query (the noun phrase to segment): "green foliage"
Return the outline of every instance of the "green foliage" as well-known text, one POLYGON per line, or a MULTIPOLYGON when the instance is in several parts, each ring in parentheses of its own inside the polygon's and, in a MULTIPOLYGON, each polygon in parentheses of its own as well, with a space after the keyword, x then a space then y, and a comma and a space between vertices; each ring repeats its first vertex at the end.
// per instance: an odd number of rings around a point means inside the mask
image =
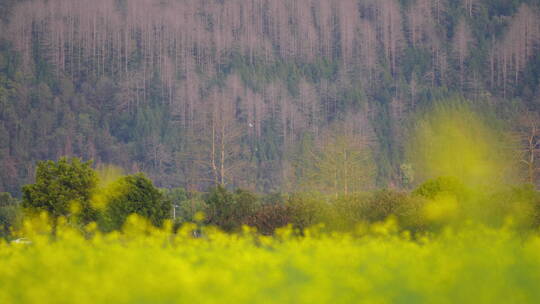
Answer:
POLYGON ((401 229, 413 232, 419 232, 427 230, 427 223, 423 215, 423 208, 426 202, 407 193, 388 190, 381 190, 370 193, 357 193, 349 195, 340 196, 333 204, 337 215, 330 227, 342 231, 349 231, 354 229, 360 224, 364 223, 371 224, 383 222, 391 218, 395 220, 401 229))
MULTIPOLYGON (((428 231, 435 231, 440 228, 427 218, 426 211, 427 199, 404 192, 389 190, 379 190, 374 192, 354 193, 336 197, 323 195, 316 193, 304 193, 292 195, 287 201, 285 210, 288 214, 288 219, 293 226, 301 231, 322 223, 326 231, 354 231, 361 226, 384 222, 390 219, 395 220, 399 228, 416 234, 428 231)), ((265 210, 272 215, 273 209, 265 210)))
POLYGON ((466 197, 466 193, 467 191, 463 183, 454 177, 437 177, 439 178, 432 179, 425 182, 416 188, 411 194, 424 197, 428 199, 434 199, 438 195, 442 193, 450 193, 458 197, 462 198, 466 197))
POLYGON ((237 209, 236 214, 239 218, 244 219, 248 216, 252 214, 259 204, 257 196, 253 193, 247 190, 240 189, 236 189, 234 192, 235 209, 237 209))
POLYGON ((97 174, 91 167, 91 162, 82 162, 77 158, 61 158, 57 162, 49 161, 39 162, 36 171, 36 183, 23 186, 23 196, 22 205, 29 214, 34 215, 45 211, 55 222, 60 217, 65 217, 72 223, 84 225, 98 220, 101 229, 108 231, 120 229, 129 215, 136 214, 149 220, 151 224, 159 226, 169 217, 172 209, 171 201, 162 194, 144 174, 139 174, 121 177, 104 188, 99 185, 100 181, 97 174))
POLYGON ((188 192, 183 188, 179 187, 168 190, 164 190, 164 194, 167 200, 170 200, 173 206, 173 220, 178 224, 189 222, 196 222, 197 220, 195 218, 197 214, 202 214, 207 210, 207 206, 203 198, 201 193, 195 192, 188 192))
POLYGON ((381 190, 375 192, 368 200, 364 210, 364 215, 367 220, 371 222, 381 222, 385 220, 392 215, 398 215, 399 211, 405 205, 405 201, 409 198, 406 193, 397 192, 388 190, 381 190))
POLYGON ((2 192, 0 195, 0 237, 4 237, 8 236, 10 232, 18 223, 21 217, 19 202, 8 193, 2 192))
POLYGON ((9 207, 16 205, 18 203, 16 199, 12 197, 10 193, 5 192, 1 192, 0 195, 0 208, 9 207))
POLYGON ((328 223, 328 220, 331 216, 331 207, 329 203, 323 199, 323 196, 319 193, 298 193, 293 195, 287 200, 286 205, 289 211, 291 223, 294 228, 302 230, 322 223, 328 223))
POLYGON ((77 158, 69 158, 59 158, 58 162, 50 161, 45 161, 37 163, 36 176, 36 180, 34 184, 24 185, 23 192, 22 206, 30 212, 35 213, 46 212, 54 219, 61 216, 73 219, 83 224, 96 220, 97 213, 92 207, 90 203, 91 195, 97 184, 97 175, 91 167, 91 162, 82 162, 77 158))
POLYGON ((478 210, 476 210, 477 217, 489 224, 493 226, 498 227, 511 222, 514 228, 524 231, 528 231, 540 228, 540 194, 533 186, 529 184, 508 187, 486 196, 478 204, 478 210))
POLYGON ((450 224, 462 225, 464 221, 472 221, 495 227, 501 227, 511 223, 515 229, 524 230, 537 229, 540 224, 540 197, 538 191, 530 184, 510 186, 502 186, 492 191, 487 191, 479 193, 468 188, 456 178, 440 177, 425 182, 412 192, 411 198, 415 199, 422 203, 422 209, 419 214, 424 228, 435 230, 450 224), (423 197, 424 201, 418 199, 423 197))
POLYGON ((216 188, 212 189, 205 200, 206 204, 208 205, 208 209, 207 214, 209 223, 221 227, 226 230, 231 230, 239 223, 235 222, 234 213, 234 199, 232 194, 225 188, 221 186, 217 186, 216 188))
POLYGON ((243 224, 247 222, 249 216, 253 214, 256 209, 258 202, 257 197, 249 191, 238 189, 234 192, 229 192, 226 188, 219 186, 212 189, 208 194, 205 200, 207 207, 207 222, 212 225, 215 225, 226 231, 231 231, 239 228, 243 224))
POLYGON ((136 214, 149 220, 154 225, 158 227, 162 225, 164 220, 170 217, 172 206, 171 201, 164 197, 162 193, 153 185, 151 181, 142 174, 136 174, 123 177, 115 182, 116 191, 109 197, 104 211, 99 223, 101 228, 106 231, 118 230, 122 228, 128 216, 132 214, 136 214))

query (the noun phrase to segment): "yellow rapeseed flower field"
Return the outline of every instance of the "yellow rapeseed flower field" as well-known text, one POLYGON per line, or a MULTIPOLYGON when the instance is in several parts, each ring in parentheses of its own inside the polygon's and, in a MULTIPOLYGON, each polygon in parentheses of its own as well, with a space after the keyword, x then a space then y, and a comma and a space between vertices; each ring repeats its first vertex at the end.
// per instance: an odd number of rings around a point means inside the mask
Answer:
POLYGON ((173 235, 169 224, 162 229, 152 228, 133 216, 122 233, 100 234, 92 224, 81 232, 60 221, 52 236, 50 228, 39 221, 27 222, 20 233, 27 239, 23 242, 4 242, 0 244, 0 303, 322 303, 537 303, 540 299, 540 237, 536 235, 520 235, 507 228, 496 230, 468 224, 458 231, 449 229, 437 235, 412 238, 407 233, 399 232, 390 221, 376 227, 359 229, 357 233, 321 233, 315 228, 298 237, 290 228, 281 229, 272 237, 258 235, 248 227, 238 234, 226 234, 211 228, 203 228, 194 236, 195 225, 186 225, 173 235))

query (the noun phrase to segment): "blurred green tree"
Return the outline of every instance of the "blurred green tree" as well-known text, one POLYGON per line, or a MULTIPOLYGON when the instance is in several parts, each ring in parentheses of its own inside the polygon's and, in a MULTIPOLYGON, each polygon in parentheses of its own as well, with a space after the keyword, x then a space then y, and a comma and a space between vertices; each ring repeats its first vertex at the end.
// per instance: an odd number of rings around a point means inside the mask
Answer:
POLYGON ((136 214, 146 218, 155 226, 161 226, 164 220, 170 217, 172 209, 171 201, 162 194, 144 174, 140 173, 133 175, 129 175, 121 178, 116 182, 118 191, 109 198, 105 209, 103 215, 100 220, 100 226, 104 231, 109 231, 121 229, 128 216, 132 214, 136 214))
POLYGON ((8 235, 11 228, 15 225, 20 214, 19 202, 8 193, 3 191, 0 195, 0 237, 4 237, 8 235))
POLYGON ((206 198, 208 222, 221 228, 227 231, 231 231, 238 228, 242 224, 247 223, 249 217, 257 210, 258 202, 257 197, 252 193, 246 190, 237 189, 235 192, 230 192, 225 188, 221 186, 214 187, 206 198))
POLYGON ((56 162, 52 161, 46 161, 38 162, 37 166, 35 183, 26 185, 23 188, 22 206, 28 211, 32 213, 46 212, 55 220, 61 216, 73 219, 77 222, 84 224, 95 220, 97 216, 97 211, 91 206, 90 201, 91 195, 97 184, 97 175, 91 167, 92 161, 82 162, 77 158, 70 159, 63 157, 56 162))

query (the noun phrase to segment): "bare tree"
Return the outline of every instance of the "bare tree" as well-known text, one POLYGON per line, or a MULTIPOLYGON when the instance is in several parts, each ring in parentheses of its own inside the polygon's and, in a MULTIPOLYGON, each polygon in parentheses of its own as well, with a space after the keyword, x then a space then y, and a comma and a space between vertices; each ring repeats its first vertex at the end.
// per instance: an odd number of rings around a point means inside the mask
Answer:
POLYGON ((540 23, 538 20, 538 12, 526 4, 522 4, 517 13, 513 18, 507 31, 502 40, 493 44, 490 56, 490 67, 493 81, 498 85, 503 87, 503 97, 507 96, 507 87, 509 83, 518 84, 520 73, 524 70, 527 63, 538 47, 540 40, 540 23))
POLYGON ((342 0, 337 2, 339 17, 339 26, 341 42, 341 48, 343 63, 346 66, 353 63, 353 54, 356 44, 356 35, 358 24, 360 20, 359 12, 358 1, 354 0, 342 0))
POLYGON ((463 0, 463 4, 469 17, 473 17, 474 14, 476 10, 479 5, 478 0, 463 0))
POLYGON ((390 64, 391 72, 395 75, 397 67, 397 61, 404 42, 401 16, 399 4, 394 0, 382 0, 377 2, 378 6, 378 10, 379 32, 384 49, 386 58, 390 64))
POLYGON ((317 19, 319 31, 320 53, 322 57, 331 58, 332 40, 332 7, 330 1, 319 1, 316 7, 317 19))
POLYGON ((363 63, 367 71, 368 77, 368 82, 370 86, 374 83, 374 78, 373 74, 377 66, 378 57, 377 48, 377 39, 376 32, 373 26, 370 22, 366 20, 362 20, 361 27, 361 31, 362 41, 360 46, 363 63))
POLYGON ((537 172, 539 171, 537 158, 540 154, 540 117, 535 113, 527 112, 522 115, 520 122, 520 126, 518 134, 521 143, 520 158, 521 163, 525 164, 527 175, 527 182, 533 185, 536 185, 537 179, 537 172))
POLYGON ((236 108, 234 103, 227 101, 227 95, 221 90, 214 89, 206 101, 205 107, 206 111, 199 112, 205 115, 204 124, 201 128, 200 134, 204 134, 201 138, 200 146, 204 148, 204 157, 199 158, 198 162, 203 170, 208 170, 210 174, 213 185, 220 185, 224 186, 230 183, 235 178, 244 163, 240 155, 242 152, 240 142, 242 134, 242 130, 235 117, 236 108))
POLYGON ((465 20, 461 19, 457 24, 453 40, 453 46, 454 52, 458 62, 460 75, 460 86, 463 91, 463 87, 465 78, 465 61, 469 54, 469 46, 472 41, 472 36, 469 29, 468 25, 465 20))
POLYGON ((343 121, 335 123, 322 133, 316 140, 313 146, 308 149, 307 153, 304 157, 308 159, 307 167, 304 168, 303 173, 298 182, 300 188, 309 189, 318 189, 337 196, 340 194, 347 194, 368 189, 373 185, 374 170, 371 153, 369 139, 363 131, 358 129, 360 120, 356 117, 351 117, 343 121))
POLYGON ((317 33, 312 15, 312 11, 314 4, 312 0, 307 1, 302 1, 298 6, 297 25, 298 31, 296 39, 297 47, 297 53, 302 55, 305 59, 312 60, 317 56, 317 44, 318 38, 317 33))

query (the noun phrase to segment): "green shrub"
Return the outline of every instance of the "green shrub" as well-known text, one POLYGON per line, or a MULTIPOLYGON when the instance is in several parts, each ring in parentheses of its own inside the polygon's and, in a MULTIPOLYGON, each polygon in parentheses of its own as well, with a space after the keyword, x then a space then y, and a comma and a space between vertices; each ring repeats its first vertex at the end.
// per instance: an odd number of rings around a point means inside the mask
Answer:
POLYGON ((275 229, 285 226, 291 222, 290 215, 290 211, 289 207, 283 204, 266 204, 261 207, 253 214, 248 218, 246 224, 252 227, 255 227, 259 233, 266 235, 270 235, 274 233, 275 229))
POLYGON ((153 185, 151 181, 142 174, 136 174, 123 177, 116 182, 118 191, 108 199, 107 204, 100 222, 100 227, 105 231, 117 230, 121 229, 127 217, 132 214, 137 214, 147 219, 154 225, 158 227, 161 226, 164 220, 170 217, 172 206, 170 200, 166 199, 160 191, 153 185))
POLYGON ((252 193, 246 190, 238 189, 234 192, 229 192, 226 188, 219 186, 212 189, 205 199, 205 202, 207 206, 207 224, 215 225, 226 231, 232 231, 237 229, 243 224, 247 223, 248 219, 258 208, 258 201, 256 196, 252 193))
POLYGON ((452 177, 437 177, 439 178, 432 179, 425 182, 415 189, 412 194, 430 199, 434 199, 438 194, 443 193, 447 193, 455 195, 458 199, 465 199, 469 193, 463 183, 456 178, 452 177))
POLYGON ((11 229, 16 226, 21 216, 20 206, 19 202, 8 193, 3 191, 0 195, 0 237, 5 237, 9 235, 11 229))
POLYGON ((340 196, 332 206, 336 209, 335 218, 330 226, 335 229, 342 231, 350 230, 360 223, 365 223, 370 224, 384 221, 390 217, 394 217, 398 222, 400 228, 414 232, 425 230, 427 226, 422 210, 425 204, 425 199, 418 197, 412 196, 406 193, 387 190, 382 190, 372 193, 358 193, 340 196))
POLYGON ((171 202, 172 206, 172 215, 175 226, 179 226, 183 223, 196 221, 194 216, 199 213, 203 213, 207 210, 207 206, 203 198, 202 193, 196 192, 191 192, 187 191, 183 188, 180 187, 171 189, 163 190, 164 196, 171 202))
POLYGON ((336 230, 345 231, 353 229, 360 223, 366 222, 366 218, 365 214, 370 196, 368 193, 352 193, 354 194, 343 195, 339 196, 333 203, 333 207, 335 210, 335 220, 331 223, 331 227, 336 230))
POLYGON ((408 198, 407 194, 405 193, 388 190, 380 190, 373 193, 364 206, 364 213, 365 219, 369 222, 380 222, 386 220, 389 216, 394 215, 398 215, 398 212, 403 211, 403 206, 408 198))
POLYGON ((323 200, 323 196, 321 194, 307 193, 299 193, 291 196, 286 203, 286 205, 290 213, 290 221, 294 228, 302 230, 321 223, 329 223, 328 219, 331 218, 331 207, 329 203, 323 200))
POLYGON ((515 226, 524 229, 538 228, 540 224, 540 196, 533 186, 529 184, 510 187, 499 191, 482 199, 478 204, 479 205, 477 213, 483 212, 481 214, 477 214, 477 218, 481 218, 484 222, 496 227, 504 225, 506 221, 511 220, 515 226))

